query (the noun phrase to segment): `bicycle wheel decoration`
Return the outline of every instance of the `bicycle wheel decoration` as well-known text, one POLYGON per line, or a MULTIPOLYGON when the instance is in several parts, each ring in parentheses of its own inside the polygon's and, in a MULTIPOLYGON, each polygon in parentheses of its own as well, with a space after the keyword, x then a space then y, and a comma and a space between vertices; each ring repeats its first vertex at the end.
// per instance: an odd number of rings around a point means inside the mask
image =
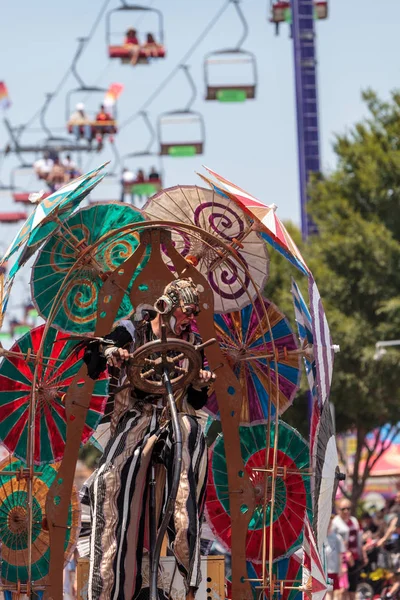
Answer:
MULTIPOLYGON (((218 340, 221 348, 240 382, 243 398, 241 413, 241 423, 252 423, 268 418, 269 407, 271 404, 271 417, 275 414, 278 402, 278 411, 280 415, 291 405, 298 390, 301 372, 296 337, 292 332, 287 320, 274 304, 265 298, 262 306, 258 297, 252 304, 232 313, 215 315, 214 319, 218 340), (268 321, 271 327, 269 332, 268 321)), ((219 416, 217 399, 212 390, 206 406, 207 411, 215 417, 219 416)))
MULTIPOLYGON (((65 334, 50 327, 45 340, 42 359, 38 366, 38 378, 36 384, 37 400, 35 410, 35 451, 34 458, 35 464, 45 464, 60 461, 63 455, 66 437, 66 417, 63 397, 82 364, 82 351, 75 353, 76 341, 65 334)), ((35 367, 35 361, 6 355, 0 365, 0 440, 12 454, 25 461, 27 456, 28 421, 35 367)), ((89 409, 87 415, 82 439, 82 443, 88 441, 98 424, 103 414, 108 396, 108 377, 104 372, 95 383, 89 409)), ((43 325, 31 330, 21 338, 12 346, 11 351, 17 353, 37 355, 43 338, 45 326, 43 325)))
MULTIPOLYGON (((27 561, 28 551, 28 506, 29 496, 27 479, 15 473, 23 469, 25 465, 20 461, 12 457, 8 457, 0 463, 0 482, 0 537, 2 558, 1 571, 2 584, 6 586, 18 583, 23 584, 29 582, 29 571, 27 561), (14 474, 6 475, 8 470, 14 474)), ((37 584, 44 583, 49 571, 50 547, 50 542, 45 511, 46 496, 51 485, 57 475, 57 469, 53 466, 48 465, 41 467, 35 467, 32 484, 33 489, 32 500, 32 547, 31 580, 37 584)), ((77 540, 79 532, 80 520, 80 507, 78 495, 74 488, 68 511, 68 518, 64 548, 65 552, 65 563, 69 560, 77 540)))
MULTIPOLYGON (((280 420, 278 431, 278 446, 275 503, 273 517, 273 552, 272 561, 289 556, 301 545, 304 520, 306 513, 311 517, 312 511, 310 490, 309 453, 308 445, 298 432, 280 420)), ((256 563, 262 561, 263 533, 264 489, 267 484, 266 521, 266 536, 268 549, 270 536, 270 506, 272 474, 255 469, 265 469, 266 464, 272 465, 275 433, 275 425, 271 424, 270 440, 267 447, 266 441, 267 429, 265 424, 240 426, 241 451, 246 471, 250 477, 256 500, 256 506, 248 528, 246 544, 246 559, 256 563)), ((210 461, 207 486, 206 515, 212 529, 219 541, 228 549, 230 548, 231 524, 229 505, 227 466, 223 435, 221 433, 210 450, 210 461)), ((246 512, 249 508, 243 504, 241 511, 246 512)))

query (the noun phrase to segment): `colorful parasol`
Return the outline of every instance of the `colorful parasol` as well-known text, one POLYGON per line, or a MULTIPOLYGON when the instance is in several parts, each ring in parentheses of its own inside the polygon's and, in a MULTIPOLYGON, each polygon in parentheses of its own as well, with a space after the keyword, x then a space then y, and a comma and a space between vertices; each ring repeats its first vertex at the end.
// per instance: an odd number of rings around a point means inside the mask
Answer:
MULTIPOLYGON (((282 593, 279 592, 279 600, 301 600, 302 594, 301 586, 302 582, 302 562, 295 552, 291 557, 278 560, 273 564, 273 575, 276 580, 276 590, 282 584, 282 593)), ((247 575, 251 582, 254 600, 267 600, 268 596, 266 591, 263 595, 260 588, 262 584, 256 581, 257 579, 262 580, 262 565, 247 561, 247 575)), ((226 579, 227 587, 227 599, 232 599, 231 580, 231 573, 228 572, 226 579)))
MULTIPOLYGON (((142 213, 130 206, 117 203, 98 204, 81 210, 64 222, 64 230, 52 236, 39 253, 32 271, 31 284, 32 296, 39 314, 45 319, 51 318, 52 325, 64 331, 84 334, 94 332, 97 316, 97 302, 100 290, 104 282, 112 271, 130 257, 138 246, 138 233, 129 231, 114 237, 108 237, 102 242, 102 238, 112 231, 144 220, 142 213), (61 288, 63 292, 62 299, 53 311, 54 297, 61 288)), ((116 322, 127 317, 133 312, 128 289, 116 315, 116 322)), ((136 272, 137 275, 145 264, 144 259, 136 272)))
POLYGON ((311 274, 309 277, 309 291, 311 320, 314 344, 314 353, 316 372, 317 390, 318 403, 321 409, 324 404, 329 398, 333 369, 334 355, 335 351, 339 351, 339 347, 333 345, 328 323, 317 286, 311 274))
POLYGON ((316 401, 317 390, 316 387, 316 367, 314 358, 312 352, 314 342, 311 315, 298 286, 295 280, 292 278, 291 294, 292 292, 296 320, 301 347, 303 349, 309 348, 310 352, 304 354, 304 361, 309 388, 314 402, 316 401))
MULTIPOLYGON (((151 220, 176 222, 177 226, 172 235, 175 248, 207 278, 214 293, 215 304, 214 309, 217 314, 239 309, 248 304, 255 295, 258 289, 263 289, 267 280, 269 260, 266 247, 259 235, 252 229, 251 221, 236 201, 221 196, 211 190, 195 186, 176 186, 162 191, 151 198, 144 206, 144 212, 151 220), (195 226, 221 239, 221 246, 209 243, 206 235, 179 231, 178 223, 195 226), (227 244, 244 264, 245 269, 227 253, 222 243, 227 244)), ((168 255, 164 256, 168 265, 168 255)))
MULTIPOLYGON (((45 509, 46 495, 57 474, 56 467, 48 465, 34 468, 32 499, 29 498, 27 478, 17 472, 24 469, 24 464, 12 457, 8 457, 0 463, 0 503, 1 507, 0 516, 0 536, 2 560, 1 567, 2 585, 7 585, 20 583, 24 584, 28 582, 28 534, 29 503, 32 502, 32 545, 31 580, 38 584, 43 584, 49 572, 50 548, 50 542, 45 509), (10 470, 13 474, 7 475, 10 470)), ((77 493, 74 489, 68 512, 68 520, 65 535, 65 563, 69 560, 77 540, 79 532, 80 518, 80 505, 77 493)))
POLYGON ((2 258, 2 264, 6 261, 22 246, 26 246, 19 255, 10 272, 9 276, 12 277, 18 270, 28 259, 33 254, 30 250, 45 240, 59 225, 59 221, 68 217, 79 204, 105 176, 98 174, 103 170, 107 163, 99 167, 65 185, 54 193, 38 202, 36 207, 22 227, 2 258))
POLYGON ((327 592, 332 591, 332 586, 328 584, 320 556, 319 555, 314 537, 309 520, 306 516, 305 522, 303 546, 303 593, 311 600, 324 600, 327 592))
MULTIPOLYGON (((291 405, 298 389, 300 378, 300 365, 296 339, 285 316, 268 300, 263 300, 264 308, 258 298, 252 304, 238 311, 222 315, 216 315, 214 319, 219 344, 240 382, 243 395, 241 422, 250 423, 268 418, 269 401, 272 400, 271 411, 272 416, 276 413, 277 385, 279 390, 279 411, 280 415, 291 405), (271 333, 273 338, 276 354, 274 354, 271 333), (271 332, 269 330, 268 321, 271 327, 271 332), (276 367, 278 372, 278 382, 277 380, 276 367), (279 357, 275 363, 275 356, 279 357)), ((206 406, 207 411, 214 416, 218 416, 218 406, 216 396, 212 391, 206 406)))
MULTIPOLYGON (((278 433, 277 473, 273 527, 273 560, 291 555, 301 544, 304 519, 306 512, 311 516, 311 502, 309 478, 309 451, 308 446, 299 433, 284 422, 280 422, 278 433)), ((256 500, 256 506, 249 525, 246 543, 246 559, 258 563, 262 560, 263 536, 263 514, 266 509, 266 537, 268 549, 270 534, 270 488, 271 474, 256 469, 265 469, 266 464, 272 465, 275 427, 271 422, 271 431, 268 456, 266 450, 267 427, 262 424, 247 426, 240 426, 241 451, 245 467, 253 486, 256 500), (264 485, 267 484, 267 503, 264 502, 264 485)), ((231 543, 231 519, 230 515, 226 458, 223 435, 221 433, 210 450, 210 467, 208 471, 206 514, 209 524, 218 540, 229 550, 231 543)), ((249 508, 244 504, 240 509, 245 513, 249 508)))
POLYGON ((202 175, 201 176, 214 190, 220 194, 234 198, 241 203, 252 217, 254 217, 262 238, 282 255, 306 276, 309 274, 309 270, 297 246, 283 224, 276 215, 277 206, 273 204, 269 206, 261 202, 247 192, 206 167, 206 170, 218 181, 216 182, 202 175))
MULTIPOLYGON (((82 364, 81 355, 75 352, 76 341, 50 327, 45 340, 42 361, 38 364, 37 399, 35 417, 34 464, 48 464, 62 459, 66 437, 66 417, 63 397, 82 364)), ((0 440, 9 451, 25 461, 27 456, 28 422, 29 410, 35 366, 35 361, 7 355, 0 364, 0 440)), ((82 439, 82 444, 88 440, 99 423, 104 411, 108 393, 108 381, 104 373, 95 384, 82 439)), ((37 355, 43 337, 45 326, 43 325, 30 331, 13 345, 9 352, 37 355)))
POLYGON ((313 503, 313 528, 320 555, 323 556, 323 544, 326 539, 331 515, 333 511, 339 481, 344 479, 344 475, 340 473, 335 434, 329 402, 326 402, 323 407, 316 434, 312 459, 314 478, 313 503))

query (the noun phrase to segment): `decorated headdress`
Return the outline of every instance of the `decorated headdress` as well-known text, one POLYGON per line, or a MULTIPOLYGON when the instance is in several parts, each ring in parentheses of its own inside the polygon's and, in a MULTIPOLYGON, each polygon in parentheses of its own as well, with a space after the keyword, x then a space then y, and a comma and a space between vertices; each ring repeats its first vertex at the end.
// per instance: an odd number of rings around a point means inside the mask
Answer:
POLYGON ((155 302, 154 307, 157 312, 163 315, 167 315, 173 312, 177 307, 181 307, 184 314, 188 305, 195 305, 195 312, 198 313, 200 311, 198 290, 191 278, 183 278, 181 279, 177 279, 168 284, 165 288, 162 296, 155 302))

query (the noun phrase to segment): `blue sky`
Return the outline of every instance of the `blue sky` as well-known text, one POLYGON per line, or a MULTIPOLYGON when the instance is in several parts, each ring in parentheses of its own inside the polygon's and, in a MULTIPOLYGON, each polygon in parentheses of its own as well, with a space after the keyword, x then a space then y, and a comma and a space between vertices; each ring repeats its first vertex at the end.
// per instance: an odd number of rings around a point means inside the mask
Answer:
MULTIPOLYGON (((232 5, 188 62, 199 92, 193 108, 203 113, 206 124, 206 146, 204 156, 182 159, 166 158, 163 165, 166 185, 200 183, 195 173, 205 164, 246 189, 267 203, 277 203, 279 217, 299 223, 299 205, 293 62, 293 49, 287 27, 283 26, 279 37, 275 36, 273 27, 267 20, 268 2, 259 0, 243 0, 242 7, 248 21, 249 35, 243 47, 257 54, 259 86, 256 100, 234 105, 205 102, 202 69, 203 57, 209 51, 234 45, 240 36, 241 27, 232 5)), ((386 0, 382 4, 372 0, 330 0, 330 18, 317 24, 317 43, 321 152, 323 169, 328 172, 335 164, 332 146, 334 132, 342 132, 366 112, 360 98, 360 91, 369 86, 385 97, 399 84, 399 68, 397 47, 400 6, 399 0, 386 0)), ((13 104, 7 115, 15 124, 28 120, 43 101, 45 93, 54 90, 75 52, 76 38, 87 34, 102 3, 98 0, 70 0, 66 3, 47 0, 22 1, 3 5, 0 23, 0 79, 7 83, 13 104)), ((193 41, 224 2, 220 0, 150 0, 153 7, 163 9, 167 58, 151 65, 132 68, 107 59, 105 40, 105 22, 101 23, 77 67, 87 84, 107 85, 112 82, 121 82, 126 86, 119 105, 119 117, 122 122, 135 111, 179 61, 193 41)), ((155 124, 160 112, 182 108, 190 95, 183 75, 179 73, 150 107, 149 116, 155 124)), ((118 135, 117 144, 121 154, 142 150, 147 144, 147 133, 141 121, 135 121, 118 135)), ((71 76, 49 110, 48 121, 50 126, 63 127, 65 120, 65 98, 68 90, 77 86, 71 76)), ((117 199, 118 187, 111 181, 98 190, 98 197, 117 199)), ((4 161, 0 177, 6 183, 15 160, 11 157, 4 161)), ((104 152, 91 159, 90 167, 112 157, 107 147, 104 152)), ((10 197, 2 195, 2 210, 10 210, 14 207, 10 197)), ((1 226, 1 239, 12 235, 14 228, 1 226)), ((97 99, 84 98, 88 109, 97 107, 97 99)), ((2 123, 0 129, 0 147, 7 141, 2 123)), ((151 30, 151 23, 141 21, 138 29, 151 30)), ((127 15, 126 26, 137 24, 131 15, 127 15)), ((36 132, 25 139, 31 141, 42 134, 36 132)), ((32 177, 31 188, 38 189, 38 183, 32 177)), ((118 0, 111 0, 110 9, 118 5, 118 0)), ((132 168, 140 168, 140 164, 129 163, 132 168)), ((87 156, 82 163, 89 166, 87 156)))

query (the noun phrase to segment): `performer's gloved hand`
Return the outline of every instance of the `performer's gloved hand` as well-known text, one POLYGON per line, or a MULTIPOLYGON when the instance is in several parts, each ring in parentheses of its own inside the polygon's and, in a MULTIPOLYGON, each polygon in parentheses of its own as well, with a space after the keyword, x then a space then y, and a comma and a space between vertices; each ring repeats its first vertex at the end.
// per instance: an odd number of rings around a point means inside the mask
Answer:
POLYGON ((114 346, 110 346, 104 350, 104 355, 106 358, 108 364, 117 368, 121 367, 122 363, 129 359, 129 354, 128 350, 114 346))
POLYGON ((198 391, 204 388, 209 386, 212 381, 215 380, 215 374, 210 371, 202 369, 199 372, 199 376, 192 383, 193 390, 194 389, 198 391))

